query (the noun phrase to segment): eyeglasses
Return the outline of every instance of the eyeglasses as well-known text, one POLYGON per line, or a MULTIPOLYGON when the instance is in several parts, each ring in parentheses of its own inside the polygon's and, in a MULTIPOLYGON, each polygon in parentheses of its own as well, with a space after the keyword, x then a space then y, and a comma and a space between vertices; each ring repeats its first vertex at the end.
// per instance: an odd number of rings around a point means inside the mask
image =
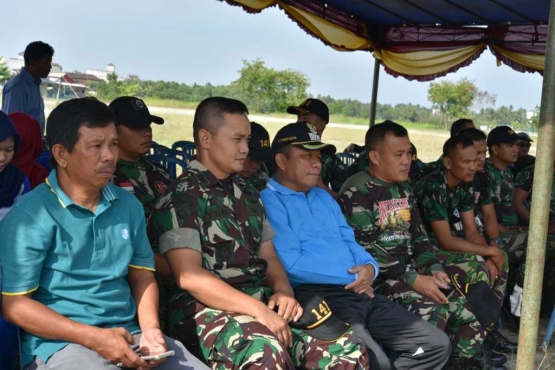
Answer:
POLYGON ((528 143, 520 142, 517 145, 520 147, 524 147, 529 148, 531 147, 531 143, 527 142, 528 143))

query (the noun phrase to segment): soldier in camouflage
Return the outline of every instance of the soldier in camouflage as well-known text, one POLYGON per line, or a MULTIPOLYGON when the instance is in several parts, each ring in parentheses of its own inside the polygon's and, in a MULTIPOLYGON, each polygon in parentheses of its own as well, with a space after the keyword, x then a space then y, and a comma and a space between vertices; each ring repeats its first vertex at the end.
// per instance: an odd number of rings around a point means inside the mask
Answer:
MULTIPOLYGON (((309 98, 304 101, 298 106, 291 106, 286 109, 288 113, 297 115, 297 122, 305 121, 311 123, 315 128, 321 138, 329 120, 329 110, 326 104, 319 99, 309 98)), ((318 186, 327 190, 336 199, 337 193, 347 178, 347 168, 337 156, 326 153, 322 153, 321 158, 322 167, 321 172, 321 180, 318 186)))
MULTIPOLYGON (((444 168, 423 178, 415 185, 414 190, 417 196, 419 208, 430 236, 436 240, 439 247, 454 253, 463 254, 472 261, 465 270, 467 283, 474 283, 482 280, 490 283, 498 299, 498 310, 502 305, 508 274, 508 259, 506 255, 496 242, 486 243, 476 225, 474 213, 474 195, 466 184, 472 183, 476 171, 477 151, 472 140, 457 136, 444 143, 443 156, 444 168), (464 238, 458 236, 452 229, 451 221, 455 212, 458 213, 464 238)), ((495 329, 487 336, 497 337, 499 333, 495 329)))
POLYGON ((509 255, 509 262, 516 272, 514 281, 515 285, 510 298, 511 304, 511 313, 518 317, 522 300, 522 289, 524 281, 524 272, 527 241, 527 234, 524 227, 519 226, 518 216, 512 205, 513 201, 514 179, 513 174, 509 166, 518 160, 518 148, 516 143, 519 139, 518 135, 508 126, 498 126, 491 131, 487 138, 487 144, 490 156, 486 162, 485 169, 488 178, 487 191, 494 205, 500 232, 501 246, 509 255))
POLYGON ((249 148, 249 152, 244 164, 243 170, 237 174, 249 185, 252 185, 259 193, 265 186, 269 179, 267 165, 272 159, 271 154, 269 133, 267 131, 263 126, 255 122, 251 122, 251 136, 248 144, 249 148))
MULTIPOLYGON (((510 251, 516 248, 526 237, 525 233, 500 233, 495 210, 487 188, 488 182, 487 175, 484 169, 487 152, 487 148, 486 135, 480 130, 473 128, 467 128, 460 131, 457 136, 462 138, 466 138, 472 141, 477 152, 476 173, 472 183, 463 183, 468 189, 474 204, 474 209, 476 226, 489 245, 494 245, 506 251, 510 251)), ((489 332, 483 345, 488 352, 494 349, 499 352, 510 353, 516 352, 517 344, 510 341, 497 330, 494 330, 489 332)), ((464 238, 465 236, 459 211, 456 208, 449 222, 453 235, 464 238)))
MULTIPOLYGON (((436 160, 428 163, 424 163, 420 168, 419 172, 410 177, 413 179, 413 183, 443 167, 443 161, 442 156, 436 160)), ((459 132, 467 128, 475 128, 474 122, 470 119, 466 118, 462 118, 453 122, 450 129, 450 137, 454 137, 458 135, 459 132)))
POLYGON ((160 196, 171 182, 171 177, 168 171, 162 166, 147 159, 145 155, 151 151, 152 135, 151 123, 164 124, 162 117, 152 116, 143 100, 137 98, 124 96, 116 99, 109 105, 115 115, 118 138, 119 156, 115 173, 112 178, 112 183, 134 194, 143 206, 147 228, 147 235, 154 252, 155 267, 156 271, 155 275, 159 290, 159 317, 162 330, 166 333, 166 324, 168 291, 171 285, 171 274, 167 262, 159 253, 157 240, 152 224, 152 218, 156 202, 160 196))
POLYGON ((519 152, 518 158, 516 162, 510 166, 511 170, 512 170, 515 177, 516 178, 519 172, 535 164, 535 157, 529 154, 530 148, 533 141, 530 137, 526 132, 519 132, 517 134, 519 138, 517 145, 519 152))
MULTIPOLYGON (((471 265, 474 259, 466 259, 465 255, 443 251, 436 253, 442 255, 439 259, 423 228, 417 205, 410 186, 407 182, 412 153, 411 146, 406 129, 395 123, 389 121, 374 126, 366 133, 366 145, 370 153, 369 158, 370 166, 347 180, 340 192, 338 201, 348 223, 354 229, 357 242, 376 258, 380 266, 381 273, 376 282, 378 291, 390 297, 409 310, 446 332, 451 339, 454 358, 473 358, 477 353, 484 335, 484 329, 467 307, 466 299, 456 291, 450 291, 449 287, 450 279, 444 271, 443 263, 451 269, 462 269, 461 265, 471 265), (396 157, 396 152, 402 156, 396 157)), ((452 363, 459 360, 453 358, 452 363)))
MULTIPOLYGON (((512 204, 520 220, 523 224, 528 225, 530 221, 530 212, 532 196, 534 171, 535 166, 531 165, 518 173, 515 182, 515 188, 513 194, 513 200, 512 204)), ((549 234, 555 234, 555 181, 552 181, 552 189, 550 201, 550 208, 549 219, 550 221, 548 231, 549 234)), ((553 179, 555 180, 555 170, 554 168, 553 179)))
POLYGON ((250 135, 250 126, 245 105, 237 100, 218 97, 204 99, 197 108, 193 124, 194 138, 197 145, 197 160, 191 162, 189 167, 166 191, 158 203, 154 222, 160 236, 160 249, 169 262, 178 287, 170 302, 170 332, 182 339, 214 369, 239 369, 250 368, 283 369, 305 368, 310 369, 362 369, 368 367, 368 354, 358 338, 351 330, 341 333, 336 341, 319 340, 300 329, 291 329, 287 323, 298 320, 303 314, 303 309, 296 300, 283 268, 275 253, 272 242, 273 232, 269 224, 258 192, 233 173, 241 172, 248 150, 247 142, 250 135))
POLYGON ((144 207, 147 224, 147 233, 151 244, 156 244, 152 227, 150 222, 156 201, 171 182, 171 177, 169 173, 164 167, 145 158, 150 151, 152 142, 152 132, 151 123, 163 124, 164 120, 160 117, 151 115, 144 101, 138 98, 125 96, 117 98, 109 104, 116 118, 116 126, 118 133, 119 158, 116 171, 112 180, 114 184, 128 190, 136 196, 144 207))

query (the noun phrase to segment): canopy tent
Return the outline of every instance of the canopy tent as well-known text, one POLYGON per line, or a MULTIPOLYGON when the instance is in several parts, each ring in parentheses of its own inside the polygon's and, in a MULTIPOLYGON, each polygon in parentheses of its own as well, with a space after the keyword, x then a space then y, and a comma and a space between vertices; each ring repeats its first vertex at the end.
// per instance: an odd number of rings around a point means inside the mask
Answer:
POLYGON ((376 59, 372 100, 371 125, 375 114, 379 65, 383 63, 386 71, 395 76, 402 76, 411 80, 427 81, 445 75, 471 63, 487 48, 497 57, 498 63, 503 63, 520 72, 537 72, 544 74, 537 153, 526 261, 526 271, 516 370, 528 370, 534 368, 538 333, 540 300, 545 260, 545 248, 549 219, 549 202, 542 201, 551 197, 555 145, 555 21, 555 0, 300 0, 224 0, 230 4, 243 7, 246 11, 256 13, 272 6, 278 6, 295 22, 308 33, 339 51, 367 50, 373 52, 376 59))
POLYGON ((427 81, 446 75, 472 63, 487 49, 494 54, 499 63, 503 63, 520 72, 544 72, 550 0, 544 0, 374 0, 225 0, 228 4, 240 6, 248 12, 256 13, 273 6, 281 8, 290 18, 309 34, 319 39, 329 46, 341 51, 363 50, 372 52, 383 65, 386 72, 394 76, 401 76, 410 80, 427 81))

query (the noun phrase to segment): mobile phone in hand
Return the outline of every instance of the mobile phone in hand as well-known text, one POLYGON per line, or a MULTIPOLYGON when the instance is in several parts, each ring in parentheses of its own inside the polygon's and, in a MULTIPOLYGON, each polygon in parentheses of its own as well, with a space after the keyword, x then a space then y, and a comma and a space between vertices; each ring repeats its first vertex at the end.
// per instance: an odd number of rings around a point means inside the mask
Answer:
POLYGON ((176 352, 172 350, 170 351, 169 351, 155 355, 149 356, 140 356, 142 360, 147 361, 155 360, 159 360, 168 357, 173 356, 175 353, 176 352))

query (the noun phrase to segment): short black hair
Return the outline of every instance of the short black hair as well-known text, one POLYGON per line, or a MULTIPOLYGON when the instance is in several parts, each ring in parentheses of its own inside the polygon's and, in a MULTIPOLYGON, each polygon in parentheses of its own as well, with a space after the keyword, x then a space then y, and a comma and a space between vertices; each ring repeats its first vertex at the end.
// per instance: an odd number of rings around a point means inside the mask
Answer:
POLYGON ((223 118, 225 114, 249 114, 248 110, 245 104, 239 100, 223 97, 210 97, 203 100, 196 109, 193 124, 193 130, 194 140, 198 145, 198 134, 201 129, 207 129, 211 134, 215 134, 217 130, 222 123, 223 118))
POLYGON ((473 141, 469 138, 458 136, 454 136, 456 137, 449 138, 445 143, 443 147, 443 157, 451 158, 459 146, 463 149, 474 145, 473 141))
POLYGON ((386 134, 391 133, 397 137, 408 137, 408 131, 402 126, 390 120, 386 120, 386 121, 372 126, 367 132, 365 138, 365 150, 369 152, 376 149, 376 148, 380 143, 384 142, 386 134))
POLYGON ((39 41, 36 41, 29 44, 26 48, 24 52, 24 62, 25 66, 29 65, 31 61, 39 61, 46 57, 52 57, 54 53, 53 47, 43 42, 39 41))
POLYGON ((462 118, 453 122, 450 129, 450 137, 455 137, 460 131, 464 129, 466 124, 469 123, 474 123, 472 119, 466 118, 462 118))
MULTIPOLYGON (((94 98, 80 98, 68 100, 62 103, 52 110, 48 118, 46 128, 47 135, 46 136, 47 146, 51 149, 54 145, 59 144, 71 153, 79 139, 79 128, 83 126, 90 128, 105 127, 115 122, 115 118, 111 109, 104 103, 94 98)), ((54 169, 57 165, 52 155, 52 165, 54 169)))
POLYGON ((468 138, 474 142, 481 141, 485 141, 488 139, 487 138, 486 134, 482 131, 478 129, 474 128, 466 128, 462 130, 455 136, 468 138))

